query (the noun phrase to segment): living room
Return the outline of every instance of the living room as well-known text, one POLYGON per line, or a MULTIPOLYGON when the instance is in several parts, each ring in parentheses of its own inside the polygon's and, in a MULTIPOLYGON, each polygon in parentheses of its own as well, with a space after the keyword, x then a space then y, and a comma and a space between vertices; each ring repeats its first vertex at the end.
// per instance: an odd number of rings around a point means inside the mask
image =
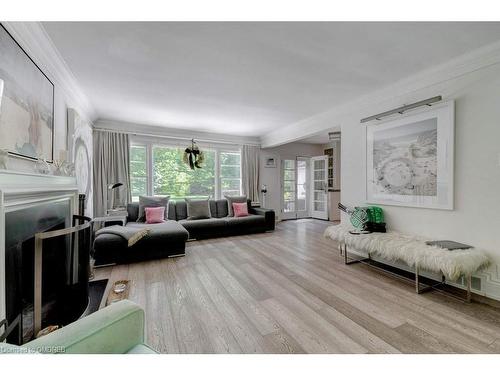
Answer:
MULTIPOLYGON (((178 17, 111 15, 106 7, 97 21, 79 4, 80 17, 62 12, 56 19, 34 6, 29 16, 1 17, 0 27, 0 354, 37 354, 180 354, 188 364, 192 354, 293 354, 293 361, 307 368, 311 358, 294 354, 327 354, 325 361, 349 369, 349 358, 332 354, 360 354, 359 366, 371 366, 374 353, 420 365, 414 354, 455 354, 440 358, 439 366, 449 366, 464 354, 500 354, 500 250, 496 232, 499 222, 500 151, 499 147, 500 23, 493 18, 497 9, 469 18, 465 6, 455 18, 397 15, 375 19, 367 16, 327 19, 321 16, 260 17, 229 13, 221 19, 203 5, 204 17, 196 17, 187 6, 178 17)), ((265 356, 277 372, 283 357, 265 356)), ((241 359, 236 368, 246 366, 249 356, 234 356, 241 359)), ((109 366, 123 356, 105 356, 109 366)))

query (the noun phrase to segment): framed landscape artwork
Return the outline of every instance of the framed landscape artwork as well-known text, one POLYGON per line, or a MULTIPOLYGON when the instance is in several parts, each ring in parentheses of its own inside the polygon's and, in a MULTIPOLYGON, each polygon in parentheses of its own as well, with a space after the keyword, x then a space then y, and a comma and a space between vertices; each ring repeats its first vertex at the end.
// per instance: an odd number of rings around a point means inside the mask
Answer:
POLYGON ((17 43, 0 23, 0 88, 4 88, 0 92, 0 148, 14 155, 34 159, 41 158, 49 162, 53 162, 54 110, 54 85, 17 43))
POLYGON ((440 209, 453 209, 454 159, 454 101, 432 105, 431 109, 405 116, 395 120, 369 125, 367 129, 367 139, 366 198, 368 203, 440 209))

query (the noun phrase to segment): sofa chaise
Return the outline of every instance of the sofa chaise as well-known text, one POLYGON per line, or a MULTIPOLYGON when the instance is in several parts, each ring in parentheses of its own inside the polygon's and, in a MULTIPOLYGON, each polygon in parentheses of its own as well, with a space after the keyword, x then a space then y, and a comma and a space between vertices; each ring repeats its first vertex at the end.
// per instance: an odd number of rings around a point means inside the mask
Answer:
POLYGON ((150 229, 149 234, 130 248, 125 239, 117 235, 104 233, 97 236, 94 242, 94 258, 97 265, 124 263, 185 255, 185 244, 187 240, 201 239, 258 233, 275 230, 275 214, 273 210, 268 209, 251 207, 250 200, 247 201, 249 215, 244 217, 236 217, 228 216, 228 203, 226 199, 209 200, 211 219, 187 220, 187 205, 185 201, 169 201, 168 220, 159 224, 136 223, 139 213, 139 203, 130 203, 127 207, 128 216, 125 225, 129 227, 146 228, 150 229))

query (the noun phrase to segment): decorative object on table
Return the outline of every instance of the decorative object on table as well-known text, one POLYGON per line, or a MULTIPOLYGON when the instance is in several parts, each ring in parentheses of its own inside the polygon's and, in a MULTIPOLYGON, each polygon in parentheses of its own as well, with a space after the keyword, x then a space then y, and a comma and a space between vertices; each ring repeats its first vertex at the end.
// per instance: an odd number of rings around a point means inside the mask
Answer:
POLYGON ((115 183, 108 184, 108 196, 112 197, 111 198, 111 202, 109 206, 108 205, 108 210, 112 210, 116 207, 114 207, 115 203, 115 189, 119 188, 119 187, 123 186, 123 183, 119 182, 115 182, 115 183))
POLYGON ((366 225, 366 229, 370 232, 377 232, 386 233, 386 225, 384 217, 383 209, 379 207, 375 206, 367 206, 368 221, 366 225))
POLYGON ((37 333, 36 338, 39 338, 48 334, 55 331, 61 327, 58 325, 51 325, 41 330, 37 333))
POLYGON ((350 231, 351 234, 367 234, 371 232, 366 229, 369 219, 367 211, 367 208, 362 207, 358 207, 350 208, 346 206, 345 207, 342 203, 338 203, 338 208, 342 211, 350 215, 350 221, 352 225, 353 225, 355 229, 350 231))
POLYGON ((65 166, 66 168, 66 161, 64 160, 54 159, 53 162, 53 174, 57 176, 64 176, 66 175, 66 171, 65 166))
POLYGON ((48 163, 42 158, 40 158, 36 160, 34 169, 36 173, 43 174, 47 175, 50 174, 50 167, 48 163))
POLYGON ((454 101, 439 103, 430 109, 379 124, 372 124, 367 127, 367 155, 366 198, 368 202, 404 206, 444 209, 453 209, 453 176, 454 154, 454 101))
POLYGON ((262 198, 262 207, 265 208, 266 206, 266 197, 268 189, 267 190, 267 185, 263 184, 261 188, 262 198))
POLYGON ((8 161, 8 152, 9 151, 1 149, 3 150, 0 150, 0 169, 7 169, 8 161))
MULTIPOLYGON (((75 177, 75 167, 74 163, 70 162, 66 162, 65 165, 64 171, 66 176, 75 177)), ((87 208, 88 208, 92 207, 90 205, 89 207, 87 203, 87 208)), ((91 197, 90 195, 89 198, 91 197)))
POLYGON ((93 175, 92 171, 93 159, 93 133, 91 124, 82 118, 75 109, 68 108, 67 113, 67 150, 67 173, 76 177, 79 193, 85 194, 88 197, 85 208, 88 215, 93 216, 93 175))
POLYGON ((7 150, 11 154, 36 160, 40 158, 49 162, 53 161, 54 117, 54 85, 27 54, 8 32, 4 26, 0 25, 0 82, 2 87, 0 121, 0 148, 7 150))
POLYGON ((127 286, 127 284, 126 283, 122 281, 123 282, 116 282, 113 287, 113 291, 118 294, 124 292, 126 290, 127 286))
POLYGON ((267 157, 265 160, 264 166, 267 168, 276 168, 277 163, 276 162, 276 158, 274 157, 267 157))
POLYGON ((190 169, 194 170, 197 168, 202 168, 202 166, 204 162, 204 154, 199 148, 193 138, 191 141, 191 147, 187 147, 184 152, 183 156, 183 160, 185 164, 187 164, 190 168, 190 169))
POLYGON ((128 280, 119 280, 114 283, 109 293, 107 298, 106 305, 109 305, 122 300, 128 298, 130 287, 130 281, 128 280))

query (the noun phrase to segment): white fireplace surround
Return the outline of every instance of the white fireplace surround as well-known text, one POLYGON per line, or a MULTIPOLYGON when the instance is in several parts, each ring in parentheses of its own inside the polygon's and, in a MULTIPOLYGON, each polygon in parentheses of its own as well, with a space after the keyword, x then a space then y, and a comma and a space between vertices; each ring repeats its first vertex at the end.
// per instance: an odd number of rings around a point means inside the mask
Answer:
POLYGON ((4 319, 6 314, 5 295, 5 213, 35 206, 44 203, 57 202, 66 200, 70 202, 71 212, 76 214, 78 207, 78 190, 75 177, 57 176, 37 174, 6 170, 0 170, 0 320, 4 319))

